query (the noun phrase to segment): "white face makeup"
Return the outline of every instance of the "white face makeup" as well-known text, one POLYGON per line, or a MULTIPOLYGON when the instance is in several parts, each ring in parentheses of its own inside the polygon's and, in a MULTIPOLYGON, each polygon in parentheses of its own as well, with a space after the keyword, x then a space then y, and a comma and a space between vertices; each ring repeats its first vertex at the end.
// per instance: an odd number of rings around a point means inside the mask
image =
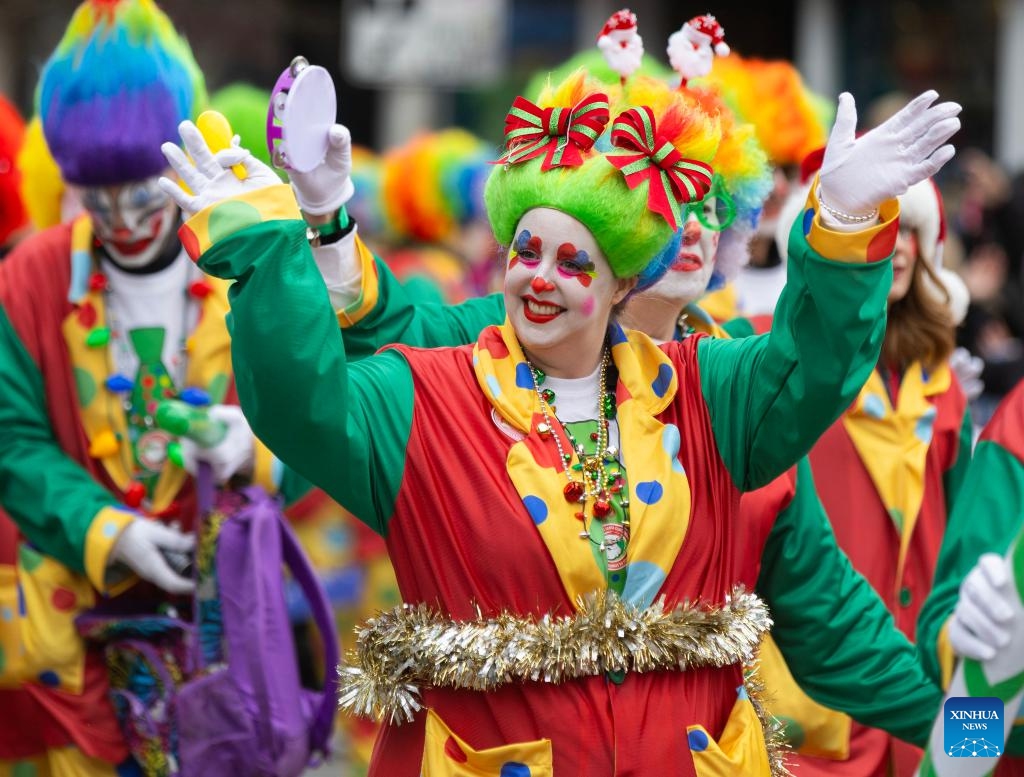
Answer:
POLYGON ((919 252, 917 235, 914 231, 901 229, 898 234, 895 246, 895 251, 892 262, 893 270, 893 282, 888 297, 888 303, 892 304, 901 300, 908 294, 913 277, 914 265, 918 259, 919 252))
POLYGON ((101 241, 113 260, 118 264, 129 269, 143 268, 161 252, 168 236, 177 226, 177 208, 174 202, 158 185, 159 175, 144 180, 118 185, 91 187, 71 187, 83 207, 91 216, 96 237, 101 241))
POLYGON ((536 208, 527 212, 519 222, 510 248, 504 287, 506 311, 520 341, 532 361, 554 377, 578 377, 588 375, 598 363, 611 308, 625 297, 634 282, 615 278, 608 263, 589 230, 573 217, 551 208, 536 208))
POLYGON ((690 214, 684 226, 683 237, 677 257, 661 280, 652 287, 636 297, 638 303, 642 304, 642 298, 655 298, 672 302, 676 316, 682 307, 698 300, 704 295, 715 267, 717 250, 721 233, 702 226, 695 214, 690 214))

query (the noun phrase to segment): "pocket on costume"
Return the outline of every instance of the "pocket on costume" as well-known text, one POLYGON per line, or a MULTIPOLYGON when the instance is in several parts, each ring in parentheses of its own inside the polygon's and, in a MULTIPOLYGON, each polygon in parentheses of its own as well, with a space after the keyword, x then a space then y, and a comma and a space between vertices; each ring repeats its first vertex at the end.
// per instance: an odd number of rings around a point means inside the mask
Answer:
POLYGON ((731 712, 722 733, 717 742, 699 725, 688 726, 686 733, 697 777, 770 777, 771 773, 762 724, 752 704, 745 694, 741 694, 731 712))
POLYGON ((428 708, 421 768, 421 777, 553 777, 551 740, 547 739, 505 745, 483 750, 475 750, 451 731, 441 718, 432 710, 428 708))
POLYGON ((19 548, 16 567, 0 566, 0 643, 11 665, 0 670, 0 684, 8 685, 20 682, 34 682, 80 694, 82 689, 85 648, 75 626, 75 619, 81 612, 94 606, 95 596, 92 586, 84 575, 75 573, 62 564, 23 544, 19 548))
POLYGON ((804 693, 791 674, 781 653, 770 636, 766 636, 761 643, 759 675, 766 689, 766 707, 768 712, 776 717, 785 727, 784 734, 792 750, 800 754, 831 760, 843 761, 849 758, 851 719, 846 715, 819 704, 804 693))

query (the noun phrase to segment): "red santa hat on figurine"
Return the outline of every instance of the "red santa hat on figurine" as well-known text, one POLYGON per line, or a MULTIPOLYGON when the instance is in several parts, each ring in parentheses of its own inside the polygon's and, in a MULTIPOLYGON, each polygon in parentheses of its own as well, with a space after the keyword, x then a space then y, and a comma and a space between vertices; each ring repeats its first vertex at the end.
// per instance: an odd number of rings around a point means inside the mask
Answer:
POLYGON ((637 16, 627 8, 616 12, 607 20, 598 37, 597 44, 610 68, 620 75, 622 82, 640 67, 644 51, 642 39, 637 30, 637 16))
POLYGON ((714 55, 727 56, 731 50, 724 40, 724 30, 713 15, 706 14, 692 18, 669 37, 667 51, 672 68, 681 74, 682 80, 681 86, 685 86, 689 79, 705 76, 710 72, 714 55))

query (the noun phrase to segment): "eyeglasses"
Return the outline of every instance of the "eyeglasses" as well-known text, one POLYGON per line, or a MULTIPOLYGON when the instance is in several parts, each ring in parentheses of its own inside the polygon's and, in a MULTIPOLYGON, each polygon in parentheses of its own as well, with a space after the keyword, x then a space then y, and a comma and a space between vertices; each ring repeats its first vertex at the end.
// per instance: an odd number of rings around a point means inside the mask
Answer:
POLYGON ((715 174, 712 179, 712 184, 709 191, 702 200, 686 203, 684 207, 685 211, 684 223, 692 213, 704 227, 713 231, 723 231, 732 225, 736 215, 736 207, 735 202, 728 192, 720 175, 715 174))

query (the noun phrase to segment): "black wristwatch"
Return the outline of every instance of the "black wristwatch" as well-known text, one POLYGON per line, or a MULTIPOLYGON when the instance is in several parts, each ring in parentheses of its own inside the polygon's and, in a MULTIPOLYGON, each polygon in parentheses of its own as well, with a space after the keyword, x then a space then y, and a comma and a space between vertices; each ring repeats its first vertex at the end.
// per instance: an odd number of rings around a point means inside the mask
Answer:
POLYGON ((342 206, 337 211, 334 219, 326 224, 315 226, 307 226, 306 236, 311 246, 318 247, 332 244, 339 241, 353 231, 356 222, 348 216, 346 209, 342 206))

